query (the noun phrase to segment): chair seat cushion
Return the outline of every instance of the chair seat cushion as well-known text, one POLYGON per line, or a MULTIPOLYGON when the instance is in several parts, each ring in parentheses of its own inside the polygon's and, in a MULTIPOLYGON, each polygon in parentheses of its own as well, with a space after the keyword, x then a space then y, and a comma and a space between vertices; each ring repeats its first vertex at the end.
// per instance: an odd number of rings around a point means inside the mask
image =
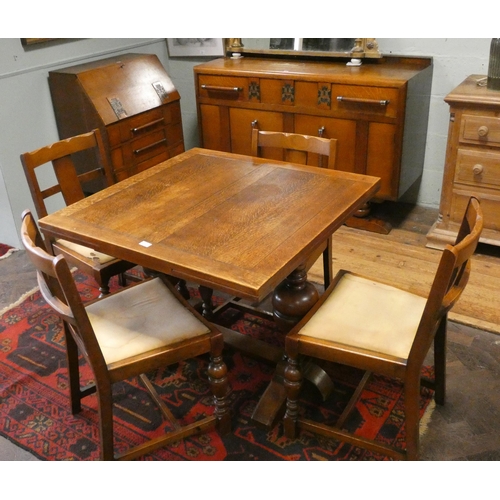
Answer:
POLYGON ((82 256, 88 259, 96 261, 101 264, 105 264, 111 261, 116 259, 115 257, 96 251, 88 247, 81 245, 62 239, 57 239, 56 244, 63 249, 66 248, 81 255, 82 256))
POLYGON ((172 293, 159 278, 155 278, 106 297, 85 307, 107 365, 148 351, 184 340, 208 333, 210 329, 189 311, 172 293))
POLYGON ((356 349, 364 349, 382 353, 407 360, 427 299, 391 286, 373 281, 347 272, 342 277, 324 303, 298 334, 347 345, 352 346, 356 349))

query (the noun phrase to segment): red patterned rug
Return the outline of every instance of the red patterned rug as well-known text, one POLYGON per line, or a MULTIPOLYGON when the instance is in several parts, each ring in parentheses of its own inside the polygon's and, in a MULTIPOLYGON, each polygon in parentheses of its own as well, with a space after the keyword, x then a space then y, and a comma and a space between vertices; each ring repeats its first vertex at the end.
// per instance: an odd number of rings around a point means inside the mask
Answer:
MULTIPOLYGON (((68 399, 68 384, 61 323, 36 291, 21 300, 0 316, 0 434, 43 460, 94 460, 98 458, 98 439, 96 397, 85 398, 82 413, 71 415, 68 399)), ((250 417, 257 402, 273 373, 272 366, 227 349, 226 356, 232 390, 231 404, 233 412, 232 433, 222 439, 215 431, 186 439, 147 456, 145 460, 246 460, 382 460, 386 458, 365 450, 303 432, 294 440, 285 439, 280 423, 268 431, 255 426, 250 417)), ((402 417, 402 387, 399 382, 381 377, 374 377, 363 393, 355 410, 346 424, 348 430, 392 444, 404 445, 404 429, 402 417)), ((200 358, 189 362, 175 365, 151 375, 154 386, 175 415, 191 421, 212 410, 206 375, 207 358, 200 358)), ((123 449, 160 433, 164 424, 161 416, 143 388, 134 380, 114 386, 116 449, 123 449)), ((307 384, 302 407, 314 418, 331 421, 340 415, 361 376, 359 372, 339 368, 334 373, 335 390, 321 411, 319 391, 307 384)), ((246 315, 233 323, 233 329, 276 342, 282 341, 272 322, 246 315)), ((76 272, 79 289, 85 300, 98 296, 97 287, 83 274, 76 272)), ((422 389, 422 415, 432 398, 432 393, 422 389)), ((91 372, 82 360, 84 384, 92 378, 91 372)))
POLYGON ((0 259, 6 258, 7 257, 12 253, 19 250, 8 245, 1 243, 0 244, 0 259))

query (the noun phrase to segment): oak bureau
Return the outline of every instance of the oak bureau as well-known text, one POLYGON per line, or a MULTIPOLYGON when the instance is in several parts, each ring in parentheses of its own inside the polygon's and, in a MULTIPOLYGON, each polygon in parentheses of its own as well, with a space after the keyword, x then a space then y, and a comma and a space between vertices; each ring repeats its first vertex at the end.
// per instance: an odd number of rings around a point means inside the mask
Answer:
MULTIPOLYGON (((103 137, 115 179, 119 181, 172 157, 184 151, 184 145, 179 94, 156 55, 144 54, 126 54, 49 72, 49 83, 59 134, 61 139, 87 132, 98 127, 103 137)), ((81 158, 79 164, 81 169, 95 162, 95 158, 81 158)))

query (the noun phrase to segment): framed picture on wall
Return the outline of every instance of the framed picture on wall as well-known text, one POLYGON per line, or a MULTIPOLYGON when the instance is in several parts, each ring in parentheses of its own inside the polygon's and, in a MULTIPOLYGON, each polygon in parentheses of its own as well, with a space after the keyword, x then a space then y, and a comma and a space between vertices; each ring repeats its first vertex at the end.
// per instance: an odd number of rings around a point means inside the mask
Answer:
POLYGON ((167 43, 169 55, 172 57, 182 57, 205 56, 220 56, 224 55, 223 38, 167 38, 167 43))

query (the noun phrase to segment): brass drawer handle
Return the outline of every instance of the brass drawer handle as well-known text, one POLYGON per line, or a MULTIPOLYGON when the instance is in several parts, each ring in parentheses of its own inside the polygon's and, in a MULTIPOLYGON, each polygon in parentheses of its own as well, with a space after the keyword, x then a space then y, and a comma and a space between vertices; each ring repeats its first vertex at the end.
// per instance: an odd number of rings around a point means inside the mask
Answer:
POLYGON ((477 132, 479 137, 485 137, 488 135, 489 131, 488 127, 483 125, 479 127, 477 132))
POLYGON ((164 118, 163 117, 159 119, 158 119, 141 126, 131 129, 132 133, 135 134, 149 128, 164 122, 164 118))
POLYGON ((137 149, 132 152, 136 155, 137 155, 141 154, 146 151, 155 147, 162 144, 163 143, 167 142, 167 139, 163 138, 165 139, 160 140, 142 148, 137 149))
POLYGON ((374 99, 354 98, 341 96, 337 96, 337 101, 348 102, 378 105, 383 106, 387 106, 390 102, 390 100, 378 100, 374 99))
POLYGON ((241 87, 233 87, 215 86, 203 84, 202 86, 201 84, 201 88, 208 91, 229 92, 240 92, 244 89, 241 87))
POLYGON ((480 175, 483 173, 484 169, 483 165, 479 164, 475 164, 472 169, 474 175, 480 175))

